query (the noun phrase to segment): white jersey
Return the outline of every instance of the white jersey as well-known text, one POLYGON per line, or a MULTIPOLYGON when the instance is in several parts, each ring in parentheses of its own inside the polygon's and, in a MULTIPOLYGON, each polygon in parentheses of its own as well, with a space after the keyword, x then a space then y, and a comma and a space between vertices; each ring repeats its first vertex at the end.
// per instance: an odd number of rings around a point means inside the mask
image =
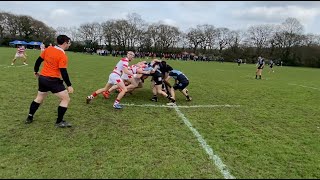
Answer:
POLYGON ((22 46, 23 47, 19 47, 17 50, 17 54, 24 54, 25 50, 26 49, 22 46))
POLYGON ((45 49, 45 45, 43 44, 40 45, 41 51, 44 51, 45 49))
POLYGON ((118 74, 120 77, 123 73, 123 69, 125 68, 128 68, 129 62, 128 58, 126 57, 124 58, 123 58, 117 63, 115 68, 114 68, 112 73, 118 74))
MULTIPOLYGON (((135 65, 132 65, 128 67, 128 69, 131 73, 132 72, 133 75, 136 74, 137 74, 137 70, 139 67, 135 65)), ((123 73, 121 77, 122 79, 127 80, 130 78, 134 77, 132 76, 127 74, 123 73)))

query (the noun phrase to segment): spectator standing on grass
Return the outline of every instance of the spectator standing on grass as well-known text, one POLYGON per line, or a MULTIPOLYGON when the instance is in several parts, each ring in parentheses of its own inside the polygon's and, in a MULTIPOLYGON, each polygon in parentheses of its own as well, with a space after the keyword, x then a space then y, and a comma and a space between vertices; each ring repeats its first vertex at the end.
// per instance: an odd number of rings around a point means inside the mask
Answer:
POLYGON ((68 58, 64 52, 71 46, 71 41, 69 37, 65 35, 59 35, 57 38, 57 46, 50 46, 42 52, 40 56, 36 61, 34 67, 34 73, 38 80, 38 93, 35 100, 31 103, 28 116, 25 122, 27 124, 32 123, 34 115, 40 105, 48 95, 48 91, 50 91, 61 100, 57 110, 58 112, 58 116, 55 125, 61 128, 67 127, 71 127, 71 124, 64 120, 64 116, 67 110, 70 100, 69 93, 73 93, 74 90, 70 81, 67 70, 68 62, 68 58), (40 65, 43 61, 44 64, 40 74, 38 73, 40 65), (67 86, 67 90, 64 85, 63 82, 65 82, 67 86))

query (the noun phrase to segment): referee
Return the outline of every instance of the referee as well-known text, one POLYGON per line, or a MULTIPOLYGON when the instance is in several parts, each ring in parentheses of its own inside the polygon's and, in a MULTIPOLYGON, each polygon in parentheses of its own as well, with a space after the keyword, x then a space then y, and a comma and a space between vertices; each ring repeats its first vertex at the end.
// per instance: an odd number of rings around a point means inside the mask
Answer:
POLYGON ((38 76, 38 92, 36 97, 30 106, 29 113, 25 123, 28 124, 33 122, 33 117, 35 113, 40 105, 48 95, 48 91, 50 91, 61 100, 57 110, 58 110, 58 116, 55 125, 57 127, 63 128, 66 127, 71 127, 71 124, 67 122, 63 119, 64 115, 67 110, 68 105, 70 101, 69 93, 73 93, 73 89, 67 72, 68 58, 64 52, 71 46, 71 41, 69 37, 65 35, 59 35, 57 38, 57 46, 50 46, 43 51, 40 56, 36 61, 34 67, 34 73, 37 78, 38 76), (38 73, 40 65, 44 61, 43 67, 40 74, 38 73), (64 81, 67 86, 67 90, 63 83, 64 81))

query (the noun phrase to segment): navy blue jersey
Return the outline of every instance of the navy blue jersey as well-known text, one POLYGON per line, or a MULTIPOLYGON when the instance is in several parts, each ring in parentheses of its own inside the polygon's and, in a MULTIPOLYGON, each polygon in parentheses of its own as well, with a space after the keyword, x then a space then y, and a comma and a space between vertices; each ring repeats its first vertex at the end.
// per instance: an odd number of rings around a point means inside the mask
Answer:
POLYGON ((258 65, 261 66, 265 64, 265 62, 263 58, 259 58, 258 61, 258 65))
POLYGON ((174 79, 179 81, 180 82, 187 82, 189 81, 187 77, 180 71, 176 70, 172 70, 171 72, 170 70, 169 76, 173 77, 174 79))
POLYGON ((162 73, 162 74, 166 74, 165 73, 170 71, 174 69, 169 65, 165 63, 167 62, 163 61, 160 63, 159 62, 160 70, 162 73))

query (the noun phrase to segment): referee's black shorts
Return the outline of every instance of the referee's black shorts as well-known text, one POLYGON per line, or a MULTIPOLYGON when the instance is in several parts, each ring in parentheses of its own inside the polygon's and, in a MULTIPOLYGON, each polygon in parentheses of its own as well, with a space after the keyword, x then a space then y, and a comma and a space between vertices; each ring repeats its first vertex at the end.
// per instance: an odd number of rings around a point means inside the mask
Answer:
POLYGON ((58 93, 65 90, 66 89, 63 83, 63 80, 59 79, 61 78, 56 78, 52 77, 42 76, 40 75, 38 79, 38 90, 41 92, 46 92, 51 91, 53 93, 58 93))

